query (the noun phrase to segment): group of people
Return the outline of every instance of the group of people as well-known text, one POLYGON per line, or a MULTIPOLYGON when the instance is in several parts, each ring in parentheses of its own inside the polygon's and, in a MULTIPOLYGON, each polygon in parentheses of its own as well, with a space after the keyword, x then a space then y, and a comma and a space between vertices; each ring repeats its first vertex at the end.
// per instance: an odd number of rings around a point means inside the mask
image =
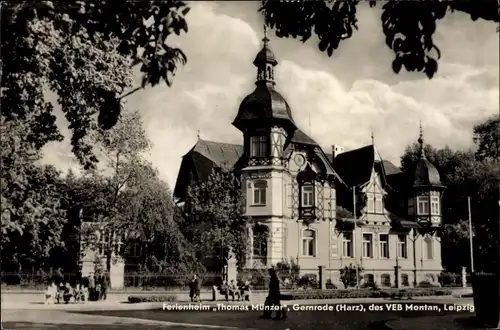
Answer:
POLYGON ((109 284, 109 278, 105 275, 94 276, 92 272, 88 277, 83 278, 82 283, 78 281, 76 282, 75 287, 72 287, 69 282, 64 283, 60 282, 58 286, 54 281, 48 286, 45 292, 45 298, 44 300, 46 304, 57 303, 83 302, 90 301, 105 300, 107 296, 107 291, 109 284))
POLYGON ((223 281, 220 287, 220 291, 225 297, 226 301, 229 301, 229 297, 231 297, 233 302, 234 300, 235 302, 235 297, 238 301, 246 298, 248 301, 250 298, 250 283, 251 282, 247 281, 242 285, 238 287, 235 281, 231 280, 229 284, 225 281, 223 281))
POLYGON ((76 303, 77 302, 86 302, 88 299, 88 289, 78 283, 73 288, 68 281, 64 284, 61 282, 58 287, 53 281, 47 288, 45 292, 45 304, 59 303, 63 302, 68 303, 72 301, 76 303))

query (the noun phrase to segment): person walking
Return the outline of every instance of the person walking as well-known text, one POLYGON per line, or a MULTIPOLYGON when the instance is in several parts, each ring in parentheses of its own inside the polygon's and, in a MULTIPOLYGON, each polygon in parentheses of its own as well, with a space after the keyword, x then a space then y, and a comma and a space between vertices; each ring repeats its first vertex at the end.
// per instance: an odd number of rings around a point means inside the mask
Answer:
POLYGON ((94 301, 96 300, 95 293, 96 284, 96 280, 93 273, 90 273, 88 280, 89 295, 89 299, 90 301, 94 301))
POLYGON ((102 277, 101 292, 101 298, 102 300, 106 300, 107 296, 107 292, 109 284, 109 280, 108 275, 106 272, 102 277))
POLYGON ((269 271, 270 278, 269 291, 268 297, 266 298, 264 312, 261 318, 266 319, 271 318, 272 314, 272 310, 277 310, 276 315, 273 319, 275 320, 279 320, 281 319, 286 320, 287 316, 287 310, 281 306, 280 300, 281 296, 280 289, 280 284, 275 269, 271 268, 269 271))

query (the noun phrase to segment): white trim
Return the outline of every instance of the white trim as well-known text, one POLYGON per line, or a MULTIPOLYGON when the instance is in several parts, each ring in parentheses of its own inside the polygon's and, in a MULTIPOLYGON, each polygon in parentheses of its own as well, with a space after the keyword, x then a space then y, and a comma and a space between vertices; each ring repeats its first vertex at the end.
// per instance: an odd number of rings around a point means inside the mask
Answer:
POLYGON ((300 248, 301 256, 304 257, 317 257, 317 249, 318 245, 317 238, 318 237, 316 229, 308 227, 301 229, 301 244, 300 248), (308 241, 312 240, 314 244, 313 243, 314 250, 312 254, 305 254, 304 247, 304 240, 308 241), (310 231, 315 235, 311 238, 312 237, 304 237, 304 232, 306 231, 310 231))
POLYGON ((400 259, 408 259, 408 239, 407 235, 401 234, 399 235, 397 235, 397 258, 400 259), (399 241, 399 237, 402 236, 405 238, 404 245, 405 247, 404 252, 405 250, 405 256, 400 256, 400 245, 402 245, 403 243, 399 241))
POLYGON ((265 206, 267 203, 267 187, 268 185, 266 180, 256 180, 251 183, 252 185, 252 190, 251 188, 252 194, 252 201, 251 205, 254 206, 265 206), (258 195, 260 200, 256 200, 256 192, 259 191, 258 195), (259 186, 262 184, 264 186, 259 186), (261 193, 264 192, 264 194, 261 193))
POLYGON ((378 255, 379 259, 383 259, 385 260, 390 259, 390 254, 391 256, 390 249, 390 237, 388 233, 378 233, 378 249, 379 253, 378 255), (382 257, 382 253, 381 244, 382 241, 380 237, 382 236, 380 235, 386 235, 387 237, 386 245, 387 247, 387 257, 382 257))
POLYGON ((354 239, 355 231, 350 231, 352 232, 342 232, 341 249, 341 254, 342 258, 354 259, 354 239), (344 242, 348 242, 345 240, 345 236, 344 236, 346 233, 351 235, 351 239, 349 240, 351 247, 351 255, 349 256, 345 255, 344 252, 344 242))
POLYGON ((361 240, 362 244, 361 249, 362 250, 361 257, 365 259, 374 259, 374 233, 372 232, 362 232, 361 235, 361 240), (370 241, 371 247, 370 252, 371 256, 365 256, 364 245, 365 243, 364 234, 372 236, 370 241))

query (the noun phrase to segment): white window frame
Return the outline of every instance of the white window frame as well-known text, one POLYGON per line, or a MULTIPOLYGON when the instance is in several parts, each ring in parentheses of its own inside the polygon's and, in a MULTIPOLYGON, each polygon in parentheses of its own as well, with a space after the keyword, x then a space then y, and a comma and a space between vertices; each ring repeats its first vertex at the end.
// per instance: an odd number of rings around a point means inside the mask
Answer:
POLYGON ((370 213, 374 213, 375 211, 375 202, 374 195, 370 193, 368 194, 367 195, 367 212, 370 213))
POLYGON ((253 182, 252 187, 252 205, 255 206, 264 206, 266 205, 267 197, 267 181, 259 180, 261 181, 257 181, 253 182))
POLYGON ((383 214, 384 212, 383 199, 381 195, 377 194, 374 197, 374 213, 379 214, 383 214))
POLYGON ((367 233, 362 233, 362 256, 363 258, 372 259, 374 255, 373 250, 374 250, 373 245, 373 233, 371 233, 365 232, 367 233), (369 236, 370 238, 369 240, 365 239, 365 235, 369 236))
POLYGON ((389 234, 383 234, 379 233, 379 258, 382 259, 388 259, 390 258, 389 239, 389 234), (381 237, 384 236, 388 239, 386 240, 382 240, 381 237), (383 251, 387 252, 386 253, 386 256, 383 255, 383 251), (384 247, 385 245, 385 249, 384 247))
POLYGON ((307 257, 316 257, 317 243, 317 234, 316 230, 310 228, 306 228, 302 230, 302 246, 301 248, 302 256, 307 257), (304 236, 305 232, 311 232, 313 236, 312 237, 308 237, 304 236), (312 245, 313 251, 309 251, 310 244, 309 246, 310 241, 312 241, 312 245), (305 247, 304 243, 307 242, 307 250, 306 252, 304 248, 305 247))
POLYGON ((440 200, 439 196, 431 196, 431 214, 434 215, 440 215, 440 200))
POLYGON ((429 207, 430 207, 429 202, 429 197, 427 196, 417 196, 417 214, 420 215, 429 215, 430 212, 429 207))
POLYGON ((354 248, 353 243, 353 239, 354 233, 352 232, 344 232, 342 235, 342 257, 345 258, 353 258, 354 253, 353 248, 354 248), (350 236, 350 239, 348 240, 345 238, 346 234, 350 236), (346 249, 346 244, 349 247, 351 247, 346 249))
POLYGON ((424 239, 425 251, 425 255, 427 260, 433 260, 434 258, 434 241, 431 236, 427 235, 426 235, 424 239))
POLYGON ((398 235, 397 238, 397 257, 400 259, 407 259, 408 257, 408 252, 407 235, 398 235), (404 241, 399 240, 403 237, 404 237, 404 241), (404 250, 403 248, 404 246, 404 250))
POLYGON ((314 207, 315 203, 315 189, 314 185, 310 184, 304 184, 301 188, 301 201, 302 207, 314 207), (307 201, 308 203, 305 202, 307 201))

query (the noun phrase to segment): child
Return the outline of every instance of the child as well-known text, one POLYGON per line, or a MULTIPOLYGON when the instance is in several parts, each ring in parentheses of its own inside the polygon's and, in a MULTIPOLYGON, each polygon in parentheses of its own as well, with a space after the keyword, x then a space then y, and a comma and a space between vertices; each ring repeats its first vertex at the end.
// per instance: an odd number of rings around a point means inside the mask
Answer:
POLYGON ((45 304, 51 304, 55 303, 57 292, 57 287, 53 281, 51 284, 51 285, 48 286, 45 293, 45 304))

